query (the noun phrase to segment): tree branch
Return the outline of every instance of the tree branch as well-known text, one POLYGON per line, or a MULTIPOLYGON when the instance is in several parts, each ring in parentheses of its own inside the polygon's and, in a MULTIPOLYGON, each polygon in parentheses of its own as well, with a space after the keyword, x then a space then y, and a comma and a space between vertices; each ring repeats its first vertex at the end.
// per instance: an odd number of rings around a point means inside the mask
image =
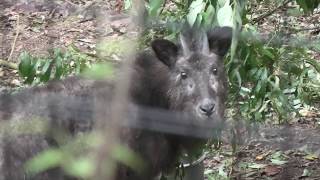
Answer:
POLYGON ((17 18, 16 27, 16 34, 14 38, 14 41, 13 41, 10 54, 8 58, 8 61, 12 60, 11 59, 15 48, 16 42, 20 32, 19 33, 20 27, 19 28, 20 24, 20 17, 18 14, 17 18))
POLYGON ((8 67, 12 69, 18 69, 18 65, 14 63, 10 62, 0 59, 0 66, 4 66, 8 67))
POLYGON ((256 18, 255 18, 251 21, 250 22, 251 24, 255 24, 261 21, 267 17, 271 15, 275 12, 279 10, 280 9, 284 8, 287 4, 291 2, 293 0, 288 0, 286 1, 281 5, 270 11, 256 18))

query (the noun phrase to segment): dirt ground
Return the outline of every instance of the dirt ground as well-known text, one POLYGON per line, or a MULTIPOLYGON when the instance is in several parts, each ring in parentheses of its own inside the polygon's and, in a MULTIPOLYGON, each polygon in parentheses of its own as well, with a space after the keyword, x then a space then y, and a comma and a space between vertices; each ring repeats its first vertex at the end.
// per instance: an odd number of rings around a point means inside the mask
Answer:
MULTIPOLYGON (((16 67, 20 52, 27 51, 36 55, 43 56, 48 55, 50 49, 55 47, 66 48, 70 45, 74 45, 83 52, 93 56, 97 56, 96 45, 100 39, 116 40, 126 35, 128 26, 130 25, 131 21, 126 14, 117 12, 117 7, 116 0, 104 0, 102 4, 97 5, 92 1, 71 0, 59 1, 34 0, 20 1, 2 0, 0 3, 0 91, 10 88, 14 88, 24 86, 18 75, 16 67), (108 21, 102 20, 97 17, 109 17, 108 21), (4 63, 7 62, 13 63, 13 67, 4 63)), ((214 174, 227 175, 235 179, 277 179, 281 180, 294 179, 320 179, 320 132, 319 128, 320 120, 320 111, 316 108, 307 110, 303 117, 292 121, 290 125, 286 126, 264 126, 258 130, 258 134, 253 135, 250 139, 246 131, 237 135, 246 141, 241 144, 236 146, 236 155, 232 153, 232 144, 226 140, 219 150, 211 152, 205 160, 206 172, 207 178, 219 179, 223 178, 213 178, 214 174)), ((320 18, 317 14, 306 20, 310 22, 318 22, 320 18)), ((269 22, 265 22, 260 25, 265 33, 273 30, 262 24, 269 22)), ((117 55, 110 55, 111 59, 118 60, 117 55)), ((316 53, 314 58, 320 58, 316 53)), ((302 22, 307 19, 301 19, 302 22)))
MULTIPOLYGON (((227 175, 233 179, 274 179, 278 180, 289 179, 320 179, 320 162, 319 158, 320 152, 320 130, 317 124, 320 116, 318 112, 315 112, 311 114, 287 125, 277 126, 279 125, 261 125, 255 130, 258 132, 251 132, 251 136, 244 130, 235 136, 240 139, 238 142, 235 153, 234 154, 231 140, 225 140, 222 146, 218 151, 214 151, 211 156, 208 155, 205 164, 207 169, 206 173, 210 174, 214 170, 220 174, 227 175)), ((223 178, 215 175, 213 179, 223 179, 223 178)))
MULTIPOLYGON (((128 16, 123 13, 118 13, 115 11, 116 3, 114 0, 105 0, 98 4, 93 1, 48 1, 44 0, 12 1, 9 0, 0 2, 0 60, 12 63, 17 63, 20 53, 24 51, 28 52, 33 55, 42 56, 47 56, 50 51, 54 48, 59 48, 66 49, 69 45, 74 45, 84 53, 94 57, 97 55, 96 46, 99 41, 116 40, 126 35, 127 29, 130 22, 128 16), (106 17, 98 20, 98 17, 106 17)), ((0 83, 2 87, 17 87, 22 85, 21 80, 18 76, 16 68, 7 68, 7 66, 1 67, 0 61, 0 83)), ((117 59, 117 56, 110 56, 110 59, 117 59)))

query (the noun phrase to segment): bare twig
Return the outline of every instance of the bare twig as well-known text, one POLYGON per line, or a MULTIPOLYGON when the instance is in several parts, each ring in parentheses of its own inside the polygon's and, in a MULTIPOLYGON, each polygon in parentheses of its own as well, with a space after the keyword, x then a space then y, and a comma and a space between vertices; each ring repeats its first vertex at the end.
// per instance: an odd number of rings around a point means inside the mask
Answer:
POLYGON ((116 7, 115 7, 117 12, 120 13, 124 5, 122 4, 125 3, 120 0, 116 0, 116 7))
MULTIPOLYGON (((98 180, 107 178, 112 179, 116 178, 116 172, 114 168, 116 162, 113 157, 112 153, 118 145, 119 138, 118 135, 118 127, 116 123, 121 122, 124 118, 126 114, 122 113, 127 111, 127 107, 129 96, 128 90, 130 85, 130 80, 131 72, 130 68, 135 56, 133 55, 136 48, 135 44, 132 44, 128 50, 128 54, 125 58, 126 62, 121 68, 121 75, 115 85, 115 93, 112 99, 112 106, 108 112, 105 106, 99 106, 102 108, 99 108, 98 98, 96 102, 97 104, 97 128, 101 130, 102 137, 105 137, 104 141, 98 148, 96 152, 96 160, 97 164, 95 173, 93 178, 98 180), (114 173, 108 174, 105 170, 107 168, 112 170, 110 171, 114 173), (108 117, 108 126, 105 122, 106 117, 108 117), (102 109, 102 113, 99 113, 99 109, 102 109)), ((136 0, 135 2, 138 7, 144 7, 143 4, 144 2, 141 0, 136 0)), ((101 23, 99 23, 102 19, 107 17, 98 17, 98 27, 101 23)), ((133 29, 137 27, 133 22, 129 28, 133 29)), ((106 20, 110 22, 109 18, 106 20)))
POLYGON ((183 6, 187 6, 186 5, 175 0, 171 0, 171 2, 178 6, 185 7, 183 6))
POLYGON ((20 21, 20 17, 21 16, 17 15, 16 30, 16 34, 13 42, 12 45, 10 54, 8 58, 8 61, 11 61, 13 52, 15 48, 16 42, 20 32, 19 33, 20 29, 19 27, 20 21))
POLYGON ((292 1, 290 0, 286 0, 288 1, 283 2, 283 4, 270 11, 269 11, 262 15, 258 17, 253 19, 250 23, 255 24, 261 21, 267 17, 271 15, 277 11, 283 8, 289 3, 292 1))
POLYGON ((292 29, 296 32, 306 31, 310 31, 317 30, 315 31, 320 30, 320 27, 314 27, 312 28, 304 28, 296 29, 292 29))
POLYGON ((165 6, 167 2, 167 0, 165 0, 163 4, 163 6, 159 13, 159 14, 163 14, 162 13, 165 8, 165 6))
POLYGON ((69 0, 65 0, 66 2, 70 4, 76 6, 80 6, 74 3, 69 0))

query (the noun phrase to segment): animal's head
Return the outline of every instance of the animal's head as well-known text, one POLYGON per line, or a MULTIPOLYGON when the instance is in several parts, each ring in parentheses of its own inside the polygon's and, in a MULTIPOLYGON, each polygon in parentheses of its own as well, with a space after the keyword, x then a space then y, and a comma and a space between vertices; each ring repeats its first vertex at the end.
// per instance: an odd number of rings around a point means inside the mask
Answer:
POLYGON ((229 27, 219 27, 207 32, 199 30, 188 31, 188 32, 180 36, 180 43, 177 45, 170 41, 162 39, 153 41, 152 43, 152 47, 158 59, 164 63, 169 69, 170 74, 169 77, 169 87, 168 91, 169 105, 171 110, 181 111, 189 113, 202 120, 211 120, 214 115, 218 115, 220 118, 224 115, 226 96, 227 96, 227 81, 224 66, 223 58, 230 46, 232 37, 232 29, 229 27))

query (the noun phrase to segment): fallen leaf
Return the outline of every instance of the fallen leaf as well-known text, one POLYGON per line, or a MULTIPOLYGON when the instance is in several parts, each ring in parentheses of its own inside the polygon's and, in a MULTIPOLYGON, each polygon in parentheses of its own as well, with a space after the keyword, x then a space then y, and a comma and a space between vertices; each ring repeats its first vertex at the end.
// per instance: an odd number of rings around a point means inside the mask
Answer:
POLYGON ((21 84, 19 80, 15 79, 11 81, 11 84, 16 86, 20 86, 21 84))
POLYGON ((215 171, 211 169, 207 169, 206 171, 205 169, 204 175, 207 175, 215 173, 213 172, 215 171))
POLYGON ((250 171, 252 172, 247 172, 245 176, 248 178, 249 177, 257 176, 257 175, 259 172, 255 170, 250 171))
POLYGON ((314 154, 309 154, 303 157, 307 160, 308 160, 312 161, 318 159, 318 156, 314 154))
POLYGON ((266 157, 264 156, 266 155, 262 154, 257 156, 256 157, 255 159, 260 161, 261 160, 262 160, 266 157))
POLYGON ((284 164, 288 162, 286 161, 285 161, 277 159, 271 159, 271 163, 277 165, 283 165, 284 164))
POLYGON ((309 177, 311 174, 311 173, 308 169, 304 169, 303 172, 304 173, 300 176, 301 178, 305 177, 309 177))
POLYGON ((316 117, 318 115, 316 113, 308 109, 303 109, 298 112, 302 115, 301 116, 305 117, 310 118, 316 117))
POLYGON ((283 156, 283 152, 281 151, 277 151, 271 155, 271 158, 274 159, 278 159, 282 157, 283 156))
POLYGON ((264 173, 268 176, 273 176, 279 173, 280 173, 281 170, 282 169, 276 166, 269 165, 264 168, 264 173))
POLYGON ((267 152, 262 154, 261 154, 257 156, 256 157, 255 159, 260 161, 261 160, 266 159, 264 158, 270 154, 270 151, 267 152))
POLYGON ((266 164, 260 164, 254 163, 250 165, 247 167, 254 169, 259 169, 263 168, 267 166, 266 164))
POLYGON ((88 39, 85 38, 81 39, 77 39, 78 41, 86 43, 93 43, 93 40, 92 39, 88 39))

